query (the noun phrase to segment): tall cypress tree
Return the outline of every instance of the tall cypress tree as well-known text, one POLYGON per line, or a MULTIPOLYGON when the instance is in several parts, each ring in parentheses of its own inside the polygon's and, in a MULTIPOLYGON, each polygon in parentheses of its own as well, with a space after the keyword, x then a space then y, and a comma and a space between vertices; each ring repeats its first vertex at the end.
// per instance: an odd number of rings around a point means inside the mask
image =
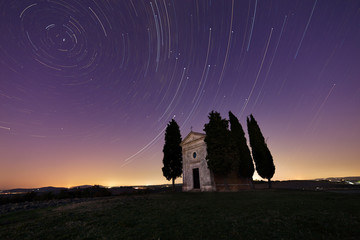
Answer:
POLYGON ((222 176, 226 176, 230 173, 232 165, 231 156, 231 151, 229 143, 229 138, 228 121, 221 118, 220 113, 213 111, 209 115, 209 123, 205 124, 204 129, 206 135, 204 140, 207 146, 207 154, 206 159, 208 164, 208 168, 213 171, 214 174, 218 174, 222 176))
POLYGON ((175 179, 181 176, 183 170, 182 167, 183 166, 182 161, 182 149, 180 145, 182 140, 178 124, 176 122, 173 118, 167 126, 165 133, 165 143, 163 149, 164 156, 163 161, 164 166, 162 169, 164 177, 168 180, 172 180, 172 186, 173 192, 175 189, 175 179))
POLYGON ((268 148, 264 138, 258 125, 252 114, 247 119, 247 124, 250 141, 250 145, 252 150, 252 153, 258 174, 263 178, 268 179, 269 188, 271 188, 271 179, 275 172, 275 168, 272 156, 268 148))
POLYGON ((234 159, 238 164, 237 163, 238 169, 237 169, 239 177, 250 178, 252 183, 252 178, 254 171, 254 166, 250 151, 246 141, 245 134, 241 125, 239 122, 237 117, 230 111, 229 113, 229 117, 231 128, 231 141, 233 145, 234 157, 234 159))

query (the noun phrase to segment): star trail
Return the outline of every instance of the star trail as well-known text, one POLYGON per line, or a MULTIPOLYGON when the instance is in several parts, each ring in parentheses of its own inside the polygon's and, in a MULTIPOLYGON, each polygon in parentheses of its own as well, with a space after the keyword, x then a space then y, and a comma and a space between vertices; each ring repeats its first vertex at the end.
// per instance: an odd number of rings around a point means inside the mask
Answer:
POLYGON ((276 169, 274 179, 305 179, 356 175, 360 174, 360 2, 356 0, 265 0, 132 0, 126 1, 96 0, 0 0, 0 189, 16 187, 69 186, 85 184, 99 184, 109 186, 155 184, 167 182, 161 173, 165 127, 172 118, 178 122, 183 139, 191 129, 201 133, 209 112, 215 110, 228 119, 230 109, 238 118, 246 130, 246 116, 252 113, 259 123, 273 156, 276 169))

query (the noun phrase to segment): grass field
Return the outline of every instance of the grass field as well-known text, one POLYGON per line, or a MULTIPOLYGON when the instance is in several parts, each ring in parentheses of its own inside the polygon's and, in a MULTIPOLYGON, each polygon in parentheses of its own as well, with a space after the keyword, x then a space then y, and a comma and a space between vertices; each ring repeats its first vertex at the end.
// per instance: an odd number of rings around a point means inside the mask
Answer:
POLYGON ((360 194, 346 194, 319 192, 280 190, 258 190, 233 193, 167 193, 132 196, 111 197, 96 199, 91 201, 65 205, 59 207, 16 212, 0 215, 0 239, 360 239, 360 194))

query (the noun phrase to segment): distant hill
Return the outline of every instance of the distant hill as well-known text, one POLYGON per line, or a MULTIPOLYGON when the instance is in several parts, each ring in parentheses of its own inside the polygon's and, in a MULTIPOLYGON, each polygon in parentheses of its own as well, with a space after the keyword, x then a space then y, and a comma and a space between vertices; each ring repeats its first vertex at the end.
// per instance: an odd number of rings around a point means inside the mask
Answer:
MULTIPOLYGON (((79 186, 74 186, 69 188, 61 187, 53 187, 51 186, 39 188, 20 188, 5 190, 0 190, 0 193, 18 193, 37 192, 51 192, 56 193, 66 189, 72 190, 77 189, 84 189, 94 187, 94 185, 81 185, 79 186)), ((126 186, 110 187, 113 188, 126 188, 143 189, 160 188, 167 187, 170 185, 168 184, 161 184, 157 185, 142 185, 130 186, 126 186)), ((107 188, 106 186, 96 185, 102 188, 107 188)), ((181 186, 183 184, 176 184, 177 186, 181 186)))
MULTIPOLYGON (((70 189, 83 189, 91 187, 93 187, 93 185, 81 185, 79 186, 75 186, 70 188, 60 187, 54 187, 50 186, 38 188, 20 188, 5 190, 0 191, 0 193, 19 193, 36 192, 41 192, 39 193, 46 192, 50 192, 57 193, 61 191, 61 190, 70 189)), ((104 186, 99 186, 102 187, 104 186)))
POLYGON ((36 192, 50 192, 57 193, 63 190, 68 188, 61 187, 57 187, 47 186, 49 187, 35 188, 19 188, 7 190, 4 190, 0 191, 2 193, 11 193, 9 194, 21 193, 36 192))
MULTIPOLYGON (((83 189, 91 187, 93 187, 93 185, 79 185, 81 186, 76 186, 69 188, 72 189, 83 189)), ((102 187, 104 186, 99 186, 102 187)))
POLYGON ((314 179, 318 181, 320 180, 324 180, 336 182, 347 181, 360 181, 360 176, 351 176, 349 177, 334 177, 324 178, 320 178, 314 179))
MULTIPOLYGON (((84 189, 89 188, 95 186, 93 185, 82 185, 78 186, 75 186, 70 188, 58 187, 53 187, 51 186, 39 188, 19 188, 7 190, 0 190, 0 194, 13 194, 33 192, 45 193, 46 192, 58 193, 62 190, 70 189, 71 190, 80 189, 84 189)), ((350 181, 356 184, 360 184, 360 176, 351 176, 349 177, 337 177, 319 178, 312 180, 306 180, 309 181, 320 181, 341 182, 350 182, 350 181)), ((137 190, 140 189, 159 189, 169 187, 169 184, 161 184, 157 185, 149 185, 151 186, 146 185, 140 186, 142 185, 134 186, 126 186, 112 187, 111 189, 115 191, 116 190, 120 189, 122 193, 126 188, 128 192, 129 188, 137 190)), ((176 185, 180 189, 182 184, 176 184, 176 185)), ((291 182, 291 180, 287 181, 276 181, 279 182, 291 182)), ((302 181, 307 181, 305 180, 299 180, 302 181)), ((106 187, 104 186, 99 186, 102 187, 106 187)))

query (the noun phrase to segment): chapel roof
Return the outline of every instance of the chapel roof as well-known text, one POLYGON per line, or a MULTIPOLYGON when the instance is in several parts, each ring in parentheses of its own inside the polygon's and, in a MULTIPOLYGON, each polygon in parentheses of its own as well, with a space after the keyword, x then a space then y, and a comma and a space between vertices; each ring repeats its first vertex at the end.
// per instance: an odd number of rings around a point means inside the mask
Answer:
POLYGON ((206 135, 207 134, 196 132, 190 131, 190 132, 183 140, 180 145, 183 146, 183 145, 191 142, 194 141, 201 139, 204 139, 206 135))

